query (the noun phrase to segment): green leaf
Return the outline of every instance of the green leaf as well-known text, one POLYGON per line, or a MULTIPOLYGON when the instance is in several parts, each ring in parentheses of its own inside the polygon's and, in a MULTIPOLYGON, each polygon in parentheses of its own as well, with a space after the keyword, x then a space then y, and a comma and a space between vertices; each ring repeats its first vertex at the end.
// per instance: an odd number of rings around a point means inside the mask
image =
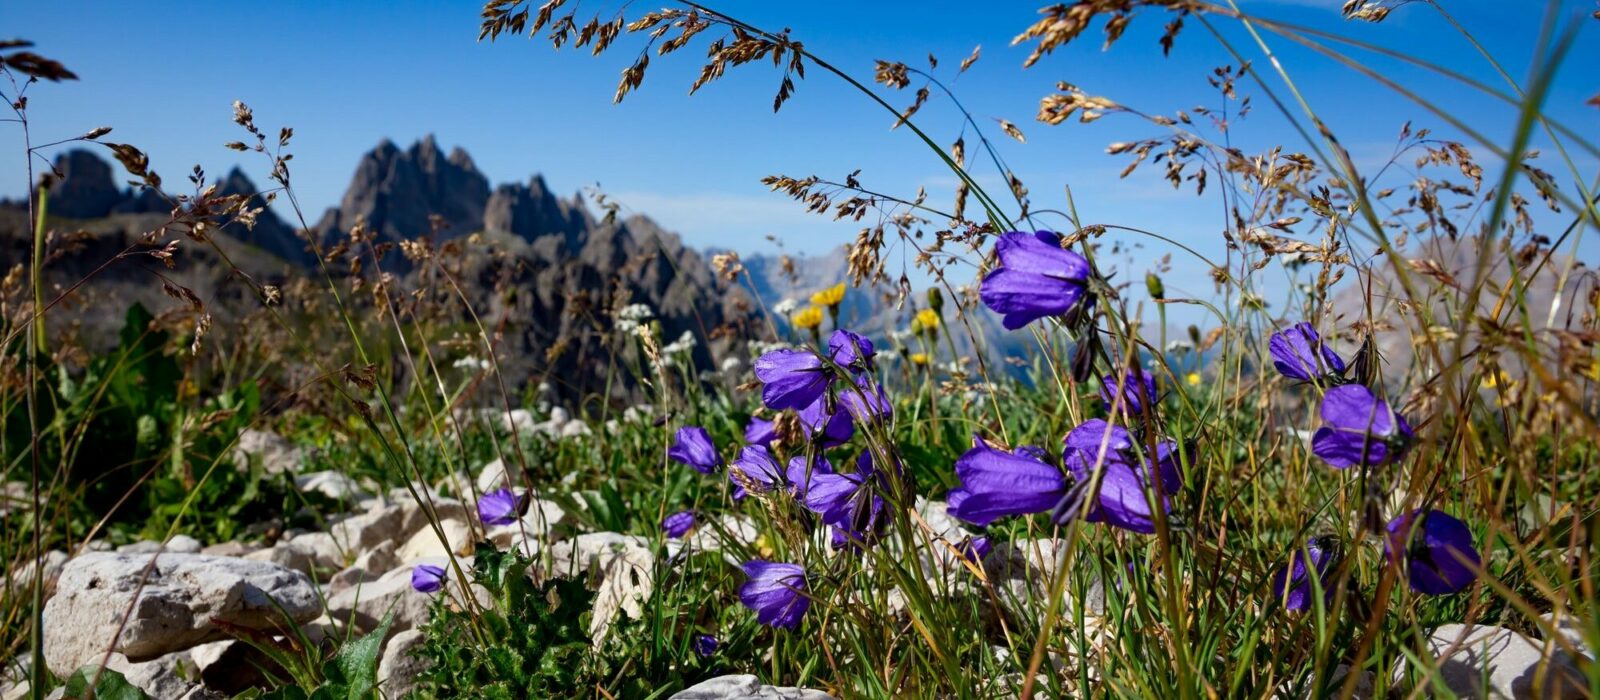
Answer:
POLYGON ((341 649, 333 661, 345 683, 347 691, 344 697, 354 700, 364 699, 371 695, 377 684, 377 674, 378 658, 383 643, 393 622, 393 612, 385 615, 380 625, 370 633, 355 641, 347 644, 341 649))
POLYGON ((90 685, 93 681, 92 696, 100 700, 146 700, 147 697, 143 691, 129 682, 121 673, 108 668, 102 669, 95 663, 80 668, 69 677, 65 685, 64 697, 75 698, 88 697, 90 693, 90 685))

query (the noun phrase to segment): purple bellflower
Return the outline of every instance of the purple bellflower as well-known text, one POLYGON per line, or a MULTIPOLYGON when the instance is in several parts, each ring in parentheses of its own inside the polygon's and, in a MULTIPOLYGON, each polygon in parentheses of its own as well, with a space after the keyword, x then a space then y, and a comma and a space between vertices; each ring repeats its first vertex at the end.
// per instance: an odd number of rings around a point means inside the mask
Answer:
POLYGON ((1277 572, 1272 579, 1272 595, 1282 601, 1286 610, 1303 611, 1310 609, 1313 603, 1316 585, 1322 587, 1325 601, 1332 598, 1331 582, 1327 578, 1329 571, 1338 560, 1337 539, 1329 536, 1324 536, 1311 539, 1304 549, 1296 549, 1291 555, 1289 564, 1277 572))
POLYGON ((848 442, 854 434, 854 424, 848 411, 837 405, 832 413, 826 413, 827 396, 823 396, 797 413, 801 426, 809 438, 820 441, 820 447, 831 448, 848 442))
POLYGON ((1404 417, 1392 410, 1389 405, 1364 386, 1352 384, 1331 388, 1324 395, 1320 409, 1324 425, 1313 434, 1312 449, 1314 454, 1335 468, 1346 468, 1357 465, 1378 466, 1400 461, 1414 437, 1412 429, 1404 417))
POLYGON ((1054 508, 1053 518, 1060 522, 1084 513, 1086 522, 1104 522, 1113 526, 1144 534, 1155 533, 1154 511, 1151 504, 1157 497, 1152 475, 1159 479, 1162 492, 1158 500, 1163 513, 1170 512, 1170 496, 1181 488, 1175 442, 1161 439, 1155 446, 1154 459, 1140 460, 1135 451, 1132 436, 1126 429, 1098 419, 1093 419, 1073 429, 1065 439, 1064 463, 1076 482, 1071 493, 1066 494, 1054 508), (1098 492, 1094 502, 1084 505, 1097 470, 1099 474, 1098 492))
POLYGON ((521 514, 523 500, 508 489, 502 488, 482 495, 477 503, 477 510, 481 520, 485 525, 496 526, 509 525, 517 521, 521 514))
POLYGON ((821 398, 829 383, 830 373, 820 357, 808 350, 782 349, 768 352, 756 360, 753 367, 754 375, 764 384, 762 396, 764 404, 775 410, 804 408, 821 398))
POLYGON ((842 329, 834 332, 829 339, 829 355, 833 362, 847 369, 853 373, 870 372, 875 369, 875 347, 870 339, 851 331, 842 329))
POLYGON ((753 416, 745 426, 744 433, 745 442, 752 445, 759 445, 770 449, 776 437, 776 431, 774 421, 753 416))
POLYGON ((1059 235, 1046 231, 1033 232, 1009 232, 1000 236, 995 248, 1001 267, 987 274, 980 284, 980 298, 990 309, 1003 315, 1003 326, 1009 330, 1015 330, 1041 318, 1066 314, 1079 305, 1085 297, 1090 270, 1089 262, 1079 254, 1062 248, 1059 235))
POLYGON ((1287 329, 1274 333, 1269 340, 1269 350, 1274 366, 1283 376, 1302 382, 1316 382, 1323 379, 1342 376, 1346 370, 1346 363, 1324 343, 1312 325, 1306 322, 1300 322, 1287 329))
POLYGON ((850 474, 831 473, 815 476, 802 497, 803 505, 820 516, 823 523, 833 528, 832 540, 834 548, 841 549, 850 544, 865 544, 876 538, 886 524, 884 501, 878 490, 884 486, 868 452, 863 452, 857 462, 857 472, 850 474))
POLYGON ((662 528, 667 537, 674 539, 681 539, 696 526, 697 522, 695 512, 686 510, 674 513, 665 517, 662 522, 662 528))
POLYGON ((1056 505, 1068 491, 1068 482, 1059 469, 1046 462, 1043 450, 1033 446, 1021 446, 1010 452, 993 447, 975 435, 973 447, 956 460, 955 471, 962 485, 947 494, 948 513, 955 517, 982 527, 1002 517, 1046 512, 1056 505))
POLYGON ((704 428, 697 426, 684 426, 677 431, 673 445, 667 450, 669 458, 691 467, 705 474, 709 474, 722 464, 722 459, 708 433, 704 428))
POLYGON ((807 594, 807 583, 804 569, 799 565, 788 563, 776 563, 759 560, 753 560, 741 565, 749 580, 739 589, 739 596, 742 604, 756 613, 758 622, 771 627, 793 629, 798 627, 811 602, 807 594))
POLYGON ((746 484, 763 492, 783 485, 785 477, 783 469, 767 448, 757 445, 750 445, 742 448, 730 466, 729 473, 730 479, 735 485, 731 496, 736 500, 742 500, 747 493, 746 484))
POLYGON ((445 569, 439 566, 427 564, 420 564, 413 567, 411 575, 411 585, 414 590, 423 593, 432 593, 442 590, 445 584, 446 576, 445 569))
POLYGON ((1458 592, 1469 586, 1476 578, 1475 569, 1481 564, 1480 556, 1474 546, 1471 531, 1462 521, 1438 510, 1419 511, 1395 518, 1389 523, 1385 552, 1392 564, 1403 556, 1407 566, 1410 587, 1417 592, 1428 595, 1443 595, 1458 592))
POLYGON ((1117 396, 1121 396, 1121 409, 1127 416, 1138 416, 1142 414, 1145 406, 1155 406, 1160 400, 1156 378, 1152 372, 1130 368, 1123 373, 1120 379, 1113 375, 1103 376, 1100 392, 1100 397, 1108 413, 1117 409, 1117 396))
POLYGON ((693 648, 696 653, 702 657, 709 657, 713 655, 719 646, 719 641, 715 636, 704 634, 694 636, 692 643, 693 648))

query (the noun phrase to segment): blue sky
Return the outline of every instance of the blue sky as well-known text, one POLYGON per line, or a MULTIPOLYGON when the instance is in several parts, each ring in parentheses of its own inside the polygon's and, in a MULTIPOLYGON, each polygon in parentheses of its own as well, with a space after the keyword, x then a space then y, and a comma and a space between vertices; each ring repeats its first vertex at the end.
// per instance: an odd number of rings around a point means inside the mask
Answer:
MULTIPOLYGON (((157 169, 176 182, 197 162, 217 176, 240 160, 220 145, 242 136, 228 118, 234 98, 251 104, 262 127, 293 126, 297 191, 311 221, 340 198, 360 154, 387 136, 403 145, 430 132, 445 146, 462 145, 492 181, 506 183, 542 172, 558 192, 596 184, 629 208, 652 215, 696 246, 770 251, 766 235, 780 236, 791 250, 819 252, 852 240, 858 227, 810 215, 758 183, 764 174, 839 177, 859 167, 864 184, 908 196, 925 186, 932 200, 947 205, 953 179, 907 130, 889 131, 892 119, 838 81, 813 70, 781 114, 770 111, 779 76, 765 65, 737 69, 691 98, 686 94, 704 52, 697 47, 654 62, 644 86, 619 106, 610 102, 618 74, 638 51, 629 38, 600 59, 519 36, 478 43, 476 2, 220 3, 53 3, 9 3, 7 27, 81 75, 78 82, 36 85, 30 92, 36 141, 69 136, 102 124, 116 127, 112 137, 147 149, 157 169)), ((1172 191, 1149 164, 1128 180, 1116 179, 1125 160, 1103 154, 1106 143, 1162 135, 1151 125, 1113 116, 1089 125, 1048 126, 1033 120, 1039 100, 1061 79, 1152 113, 1218 104, 1205 79, 1211 66, 1234 62, 1192 18, 1167 59, 1155 42, 1167 17, 1153 13, 1136 18, 1126 38, 1105 53, 1098 32, 1024 70, 1025 48, 1007 44, 1036 17, 1034 2, 740 2, 718 7, 761 27, 789 27, 811 50, 867 81, 878 58, 923 65, 929 51, 940 57, 942 78, 979 43, 984 57, 954 87, 1031 189, 1036 209, 1064 207, 1064 187, 1070 185, 1084 219, 1150 228, 1211 253, 1220 253, 1218 200, 1172 191), (993 124, 1001 117, 1017 124, 1029 137, 1026 145, 1006 139, 993 124)), ((1444 123, 1354 72, 1271 35, 1269 39, 1298 84, 1360 163, 1382 163, 1406 119, 1448 135, 1444 123)), ((1240 0, 1244 10, 1399 48, 1504 88, 1471 46, 1421 3, 1399 9, 1383 24, 1345 23, 1336 14, 1342 0, 1240 0)), ((1464 0, 1447 4, 1518 80, 1526 78, 1544 2, 1464 0)), ((1503 144, 1511 138, 1513 111, 1416 69, 1361 53, 1366 64, 1415 89, 1503 144)), ((1591 66, 1600 60, 1600 23, 1586 18, 1580 39, 1551 92, 1549 111, 1583 134, 1600 134, 1600 110, 1582 104, 1600 90, 1591 66)), ((1256 87, 1241 87, 1256 97, 1254 113, 1234 130, 1235 144, 1251 151, 1275 143, 1304 148, 1256 87)), ((948 102, 936 97, 918 117, 938 141, 953 141, 960 127, 948 102)), ((0 169, 0 195, 17 197, 25 186, 20 167, 0 169)), ((1264 69, 1267 63, 1235 24, 1224 33, 1264 69)), ((1206 297, 1202 272, 1174 273, 1178 287, 1206 297)), ((1563 13, 1588 15, 1594 0, 1564 0, 1563 13)), ((1571 178, 1547 147, 1543 167, 1569 183, 1571 178)), ((0 124, 0 138, 20 145, 15 129, 0 124)), ((1581 172, 1594 177, 1595 159, 1579 158, 1581 172)), ((246 163, 255 180, 264 181, 262 163, 246 163)), ((910 103, 909 90, 888 96, 895 105, 910 103)), ((1491 178, 1498 170, 1479 147, 1491 178)))

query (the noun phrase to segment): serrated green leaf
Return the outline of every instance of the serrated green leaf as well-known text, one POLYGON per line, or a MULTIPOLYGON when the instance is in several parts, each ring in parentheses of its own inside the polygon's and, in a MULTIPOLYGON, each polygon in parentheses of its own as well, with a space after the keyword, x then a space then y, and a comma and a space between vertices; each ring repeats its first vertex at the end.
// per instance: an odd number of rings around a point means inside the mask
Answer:
POLYGON ((102 700, 146 700, 147 697, 143 691, 129 682, 121 673, 108 668, 102 669, 95 663, 80 668, 69 677, 65 685, 64 696, 71 698, 89 697, 91 682, 93 683, 93 697, 102 700))

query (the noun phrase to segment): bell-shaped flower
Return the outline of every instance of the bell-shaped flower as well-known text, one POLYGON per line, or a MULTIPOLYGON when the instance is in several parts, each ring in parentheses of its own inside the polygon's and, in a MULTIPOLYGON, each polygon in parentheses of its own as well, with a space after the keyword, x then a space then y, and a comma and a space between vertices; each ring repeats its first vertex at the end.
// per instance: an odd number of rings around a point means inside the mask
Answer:
POLYGON ((1300 322, 1287 329, 1272 334, 1268 344, 1274 367, 1285 377, 1303 382, 1316 382, 1323 379, 1343 376, 1347 366, 1340 357, 1324 344, 1320 336, 1309 322, 1300 322))
POLYGON ((1062 248, 1059 235, 1046 231, 1033 232, 1009 232, 1000 236, 995 248, 1001 267, 988 273, 980 283, 980 299, 992 310, 1003 315, 1003 326, 1011 331, 1041 318, 1067 314, 1082 302, 1087 292, 1087 282, 1091 271, 1088 261, 1079 254, 1062 248))
POLYGON ((1410 447, 1415 435, 1405 418, 1391 409, 1389 405, 1365 386, 1353 384, 1330 388, 1325 394, 1320 407, 1323 424, 1312 436, 1312 452, 1333 467, 1346 468, 1357 465, 1378 466, 1399 461, 1410 447))
POLYGON ((481 520, 485 525, 494 526, 510 525, 518 520, 525 504, 524 499, 520 498, 509 489, 503 488, 487 493, 480 497, 477 503, 477 510, 481 520))
POLYGON ((756 360, 753 367, 754 375, 764 384, 762 396, 765 405, 775 410, 803 408, 818 400, 826 389, 830 379, 830 373, 820 357, 808 350, 781 349, 766 353, 756 360))
POLYGON ((953 517, 982 526, 1002 517, 1046 512, 1056 505, 1067 492, 1068 481, 1058 468, 1046 462, 1044 452, 1035 446, 1022 446, 1010 452, 993 447, 975 435, 973 447, 956 460, 955 470, 961 485, 947 495, 947 510, 953 517))
POLYGON ((1311 539, 1303 550, 1298 549, 1293 552, 1287 565, 1276 572, 1273 578, 1271 592, 1274 597, 1282 601, 1286 610, 1305 611, 1313 605, 1316 587, 1323 589, 1324 600, 1331 599, 1333 592, 1327 574, 1338 559, 1338 543, 1336 537, 1324 536, 1311 539))
POLYGON ((709 474, 722 464, 722 459, 708 433, 704 428, 697 426, 684 426, 677 431, 674 443, 669 448, 667 453, 669 458, 692 467, 702 473, 709 474))
POLYGON ((777 563, 760 560, 754 560, 744 563, 741 568, 749 579, 739 590, 740 601, 746 607, 755 612, 759 623, 778 628, 794 629, 798 627, 811 602, 809 597, 805 570, 800 565, 788 563, 777 563))
POLYGON ((1413 591, 1428 595, 1443 595, 1462 591, 1474 581, 1482 559, 1474 546, 1471 532, 1465 523, 1443 512, 1435 510, 1423 511, 1419 510, 1396 518, 1388 524, 1385 553, 1392 564, 1403 558, 1407 569, 1409 584, 1413 591))
POLYGON ((673 539, 681 539, 697 525, 696 514, 692 511, 687 510, 674 513, 665 517, 662 522, 662 528, 667 537, 673 539))

